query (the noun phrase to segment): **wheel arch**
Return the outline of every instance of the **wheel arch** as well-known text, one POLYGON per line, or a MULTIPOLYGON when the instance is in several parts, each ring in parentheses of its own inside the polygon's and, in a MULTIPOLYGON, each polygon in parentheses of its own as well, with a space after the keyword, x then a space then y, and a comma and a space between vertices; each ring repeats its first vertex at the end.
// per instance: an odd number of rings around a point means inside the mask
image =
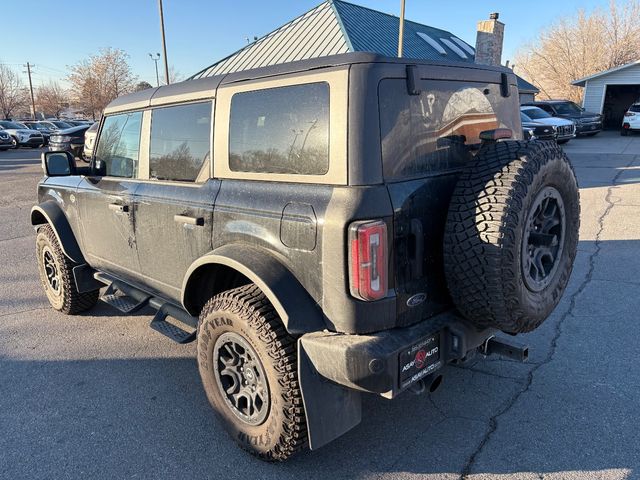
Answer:
POLYGON ((186 272, 182 287, 182 305, 192 315, 198 315, 205 302, 214 295, 226 290, 250 283, 257 284, 276 310, 288 332, 292 334, 302 334, 327 328, 322 313, 312 298, 291 272, 277 259, 271 254, 253 247, 238 245, 228 245, 215 250, 195 261, 186 272))
POLYGON ((46 201, 32 207, 30 217, 32 225, 37 228, 42 225, 49 224, 54 232, 64 254, 70 259, 78 264, 85 264, 84 257, 66 216, 60 207, 53 201, 46 201))

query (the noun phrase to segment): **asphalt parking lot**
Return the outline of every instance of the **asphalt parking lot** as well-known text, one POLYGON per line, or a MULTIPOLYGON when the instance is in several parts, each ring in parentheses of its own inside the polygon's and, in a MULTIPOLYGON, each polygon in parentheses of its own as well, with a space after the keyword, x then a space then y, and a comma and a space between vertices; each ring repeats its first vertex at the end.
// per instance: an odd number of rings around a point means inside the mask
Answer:
POLYGON ((596 137, 572 140, 565 149, 574 163, 581 189, 582 214, 579 253, 568 290, 556 311, 539 330, 518 339, 531 346, 528 364, 491 358, 466 368, 446 367, 443 386, 431 396, 406 394, 391 402, 374 396, 364 399, 362 424, 330 445, 282 464, 264 464, 238 449, 217 424, 201 388, 195 361, 195 344, 178 346, 149 328, 149 311, 126 317, 102 303, 84 315, 66 318, 50 309, 39 284, 34 252, 34 232, 28 220, 41 172, 38 149, 0 152, 0 479, 119 478, 274 478, 495 479, 621 479, 640 478, 640 379, 638 339, 640 335, 640 136, 621 137, 615 132, 605 132, 596 137))

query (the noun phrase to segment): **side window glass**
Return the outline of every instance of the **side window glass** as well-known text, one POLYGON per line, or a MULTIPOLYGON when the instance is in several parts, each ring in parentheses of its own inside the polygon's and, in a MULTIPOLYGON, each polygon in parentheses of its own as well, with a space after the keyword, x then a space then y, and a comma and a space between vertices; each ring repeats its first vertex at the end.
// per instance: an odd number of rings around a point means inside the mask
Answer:
POLYGON ((329 85, 325 83, 308 84, 274 88, 234 94, 231 103, 229 142, 229 166, 232 171, 243 172, 313 175, 325 175, 329 168, 329 85))
POLYGON ((159 108, 154 109, 152 113, 150 144, 150 178, 160 180, 202 182, 209 178, 209 168, 211 125, 211 114, 212 106, 210 102, 159 108))
POLYGON ((142 112, 127 113, 109 116, 105 118, 96 151, 96 159, 104 162, 106 166, 106 175, 111 176, 129 178, 136 178, 138 174, 140 137, 142 118, 142 112))

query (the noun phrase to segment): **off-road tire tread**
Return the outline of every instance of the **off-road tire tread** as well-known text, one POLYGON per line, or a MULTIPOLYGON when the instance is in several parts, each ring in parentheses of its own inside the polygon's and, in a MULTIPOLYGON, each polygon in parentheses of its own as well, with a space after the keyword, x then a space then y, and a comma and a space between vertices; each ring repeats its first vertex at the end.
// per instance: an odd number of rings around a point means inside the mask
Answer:
MULTIPOLYGON (((65 255, 51 226, 46 224, 38 229, 38 234, 43 234, 48 240, 60 266, 60 273, 63 292, 66 292, 62 306, 59 310, 63 314, 74 315, 83 312, 93 307, 97 303, 99 296, 99 290, 96 290, 82 293, 78 292, 73 275, 73 268, 78 265, 65 255)), ((48 288, 44 279, 41 278, 44 289, 48 288)))
MULTIPOLYGON (((511 333, 519 333, 531 331, 538 327, 553 309, 557 303, 533 316, 524 312, 517 300, 518 272, 520 261, 514 261, 514 256, 519 250, 516 230, 527 192, 527 188, 546 163, 560 157, 568 170, 567 175, 574 179, 576 193, 578 188, 572 166, 562 149, 553 141, 507 141, 485 146, 474 161, 462 173, 457 183, 450 203, 444 236, 444 262, 447 284, 454 303, 460 312, 479 328, 492 327, 511 333)), ((559 299, 568 281, 576 250, 575 245, 562 255, 570 255, 568 271, 563 272, 554 297, 559 299)), ((576 228, 576 242, 579 218, 566 218, 567 228, 576 228)))
POLYGON ((264 454, 260 454, 252 450, 242 443, 237 443, 245 450, 265 461, 283 461, 307 447, 308 441, 305 412, 297 372, 297 339, 288 333, 274 308, 259 287, 254 284, 249 284, 244 286, 229 290, 212 297, 203 307, 198 326, 198 332, 208 315, 217 311, 231 311, 247 320, 250 327, 257 333, 259 338, 267 347, 268 354, 273 362, 283 394, 282 399, 284 403, 283 412, 285 419, 282 429, 284 433, 270 451, 264 454))

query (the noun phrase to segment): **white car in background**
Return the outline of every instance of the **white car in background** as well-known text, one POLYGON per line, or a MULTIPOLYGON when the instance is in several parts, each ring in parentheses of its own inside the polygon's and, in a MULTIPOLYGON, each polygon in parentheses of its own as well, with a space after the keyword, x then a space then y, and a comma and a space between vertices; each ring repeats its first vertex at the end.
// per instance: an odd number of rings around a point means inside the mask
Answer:
POLYGON ((631 131, 640 131, 640 103, 632 104, 624 115, 621 132, 621 135, 624 136, 628 135, 631 131))
POLYGON ((551 116, 550 114, 538 107, 534 106, 521 106, 520 109, 525 115, 535 122, 538 123, 549 126, 553 126, 556 130, 556 140, 558 144, 563 144, 576 137, 576 123, 571 120, 551 116))
POLYGON ((45 143, 43 135, 37 130, 30 129, 19 123, 6 120, 0 120, 0 126, 3 130, 3 131, 11 136, 13 140, 13 148, 18 148, 21 146, 28 146, 34 148, 40 147, 45 143))

